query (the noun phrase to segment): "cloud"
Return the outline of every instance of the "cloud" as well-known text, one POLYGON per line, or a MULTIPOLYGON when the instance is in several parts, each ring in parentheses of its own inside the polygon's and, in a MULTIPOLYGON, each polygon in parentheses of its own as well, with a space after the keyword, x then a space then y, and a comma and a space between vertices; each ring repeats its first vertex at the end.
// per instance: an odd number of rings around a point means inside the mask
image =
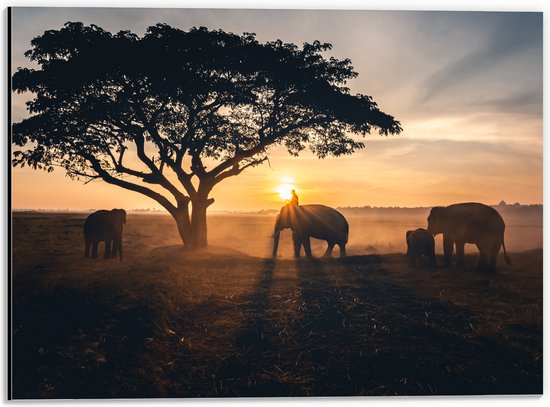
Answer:
POLYGON ((523 91, 519 90, 515 93, 494 98, 481 100, 472 102, 471 106, 475 108, 484 108, 483 110, 488 111, 523 114, 529 114, 542 117, 543 101, 543 91, 542 87, 537 87, 533 89, 527 89, 523 91))
MULTIPOLYGON (((275 206, 277 197, 273 190, 282 176, 293 176, 306 202, 321 202, 335 206, 358 205, 418 205, 445 204, 462 200, 542 202, 542 13, 350 11, 284 10, 157 9, 93 8, 13 8, 13 67, 30 64, 23 56, 33 38, 48 29, 58 29, 67 21, 94 23, 114 33, 125 28, 141 35, 149 25, 164 22, 186 29, 201 25, 214 29, 221 28, 235 33, 256 32, 260 41, 278 39, 299 44, 317 39, 330 42, 335 46, 329 54, 339 58, 350 58, 360 76, 349 84, 352 91, 372 95, 381 108, 402 122, 404 131, 400 136, 381 138, 374 134, 366 138, 366 149, 350 156, 320 160, 307 153, 295 158, 275 149, 270 156, 271 167, 266 163, 218 186, 213 194, 217 209, 258 209, 275 206)), ((149 201, 137 194, 96 183, 85 186, 68 180, 57 170, 53 175, 27 170, 13 172, 14 206, 24 207, 23 191, 36 191, 25 198, 32 202, 40 195, 40 206, 108 207, 111 200, 121 200, 131 207, 146 206, 149 201), (81 197, 86 203, 64 201, 54 205, 54 197, 81 197), (50 194, 40 194, 41 185, 56 185, 50 194)), ((24 95, 14 95, 14 121, 24 118, 24 95)))
POLYGON ((372 141, 367 144, 367 149, 358 154, 358 159, 381 161, 387 166, 391 166, 413 174, 438 173, 454 176, 463 174, 483 177, 504 174, 520 174, 524 176, 531 176, 542 175, 542 148, 537 155, 517 144, 509 143, 480 141, 438 140, 416 140, 395 138, 388 143, 380 141, 372 141))
MULTIPOLYGON (((542 75, 542 13, 478 13, 476 18, 481 19, 475 26, 459 25, 454 28, 461 30, 472 30, 469 36, 470 46, 463 54, 454 54, 445 65, 430 75, 421 86, 422 91, 418 100, 420 104, 440 105, 443 99, 446 105, 461 105, 468 106, 470 100, 474 100, 474 106, 476 97, 481 97, 485 104, 495 109, 516 109, 516 105, 511 103, 502 103, 502 101, 513 101, 520 102, 527 94, 532 101, 528 109, 540 112, 542 75), (487 27, 492 28, 486 33, 487 27)), ((448 47, 454 47, 451 42, 448 47)))

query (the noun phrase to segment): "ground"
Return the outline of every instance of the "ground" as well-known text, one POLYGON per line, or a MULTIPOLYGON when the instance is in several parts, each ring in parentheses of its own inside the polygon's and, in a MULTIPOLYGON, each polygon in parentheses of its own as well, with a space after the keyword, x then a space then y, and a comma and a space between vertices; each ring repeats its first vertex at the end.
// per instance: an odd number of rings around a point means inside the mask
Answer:
MULTIPOLYGON (((129 215, 124 240, 125 260, 83 259, 82 214, 15 213, 13 220, 12 275, 13 398, 201 397, 372 395, 514 394, 542 393, 542 249, 511 252, 513 266, 506 266, 500 257, 497 273, 489 274, 476 269, 476 253, 468 254, 466 268, 408 267, 403 251, 367 255, 356 239, 345 259, 292 259, 288 235, 281 257, 274 259, 260 254, 268 250, 272 217, 249 218, 241 216, 210 219, 211 230, 217 233, 208 252, 192 254, 184 252, 170 218, 153 215, 129 215), (231 239, 233 232, 256 228, 258 239, 231 239)), ((314 246, 314 255, 323 251, 314 246)))

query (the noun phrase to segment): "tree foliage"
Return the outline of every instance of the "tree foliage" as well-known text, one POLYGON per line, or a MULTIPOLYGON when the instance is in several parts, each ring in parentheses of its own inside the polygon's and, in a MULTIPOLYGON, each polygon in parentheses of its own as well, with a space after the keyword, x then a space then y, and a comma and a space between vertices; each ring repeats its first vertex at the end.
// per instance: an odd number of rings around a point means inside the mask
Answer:
POLYGON ((126 30, 113 34, 95 25, 86 26, 81 23, 67 23, 62 29, 48 31, 31 41, 32 48, 24 54, 39 65, 38 69, 19 68, 13 77, 13 89, 18 92, 32 92, 35 98, 27 103, 31 116, 12 126, 12 142, 23 148, 14 152, 13 164, 51 170, 56 166, 64 168, 69 176, 88 180, 99 179, 144 194, 156 200, 176 218, 183 240, 193 241, 193 216, 189 217, 188 206, 191 201, 193 209, 205 208, 214 201, 207 196, 216 184, 266 160, 270 146, 282 145, 295 156, 308 147, 319 157, 348 155, 364 146, 354 135, 366 135, 375 127, 381 135, 396 134, 402 131, 399 122, 379 109, 370 96, 350 93, 345 83, 357 76, 349 59, 341 60, 322 56, 332 45, 316 41, 299 46, 276 41, 261 43, 250 33, 239 35, 201 27, 185 31, 163 24, 151 26, 142 38, 126 30), (134 152, 142 164, 138 167, 131 167, 126 157, 134 152), (162 188, 166 193, 150 188, 152 184, 162 188))

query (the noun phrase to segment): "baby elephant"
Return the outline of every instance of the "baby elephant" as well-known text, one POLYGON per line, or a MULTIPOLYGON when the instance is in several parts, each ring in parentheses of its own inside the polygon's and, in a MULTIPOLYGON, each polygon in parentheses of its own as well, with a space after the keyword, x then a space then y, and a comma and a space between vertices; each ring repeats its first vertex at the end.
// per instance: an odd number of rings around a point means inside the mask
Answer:
POLYGON ((435 253, 434 245, 435 247, 434 237, 426 230, 422 228, 419 228, 415 230, 410 230, 406 232, 407 250, 407 255, 408 263, 411 267, 415 267, 416 265, 417 258, 424 256, 428 258, 430 266, 436 266, 435 253))

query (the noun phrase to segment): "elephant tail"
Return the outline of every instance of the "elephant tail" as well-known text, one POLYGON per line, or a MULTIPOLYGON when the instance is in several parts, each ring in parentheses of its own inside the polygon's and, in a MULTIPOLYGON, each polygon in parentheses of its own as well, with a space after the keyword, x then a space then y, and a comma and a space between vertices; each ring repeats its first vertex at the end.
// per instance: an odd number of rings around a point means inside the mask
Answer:
POLYGON ((512 263, 511 259, 508 255, 505 248, 504 239, 502 241, 502 246, 504 254, 504 259, 507 265, 512 265, 512 263))

